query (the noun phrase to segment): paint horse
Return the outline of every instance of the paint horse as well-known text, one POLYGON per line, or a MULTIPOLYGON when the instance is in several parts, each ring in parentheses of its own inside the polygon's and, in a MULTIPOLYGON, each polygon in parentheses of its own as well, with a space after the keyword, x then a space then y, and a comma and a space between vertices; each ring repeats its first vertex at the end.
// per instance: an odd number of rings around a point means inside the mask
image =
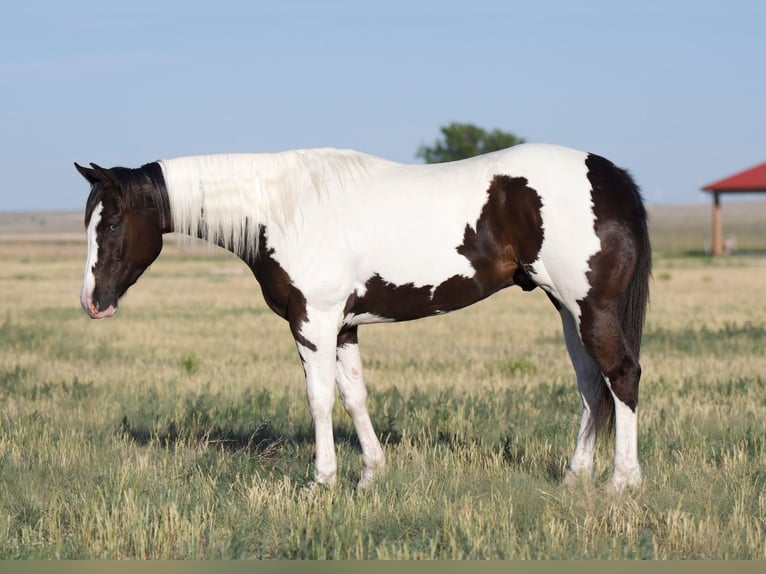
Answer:
POLYGON ((289 151, 275 154, 217 154, 156 161, 136 169, 75 166, 91 185, 85 216, 88 249, 81 295, 82 308, 92 319, 113 316, 119 299, 160 253, 165 232, 184 234, 214 242, 242 258, 259 282, 267 305, 288 322, 304 367, 308 401, 315 428, 315 481, 332 484, 337 468, 331 416, 336 387, 360 439, 364 469, 358 486, 365 487, 385 465, 384 454, 368 414, 357 332, 362 324, 416 319, 460 309, 514 284, 526 291, 541 287, 559 312, 584 408, 566 478, 570 481, 591 476, 596 436, 601 427, 616 428, 613 490, 637 486, 642 479, 637 453, 637 416, 640 342, 648 296, 651 257, 645 209, 638 188, 626 172, 600 156, 551 145, 525 144, 465 160, 435 165, 405 165, 351 151, 327 149, 289 151))

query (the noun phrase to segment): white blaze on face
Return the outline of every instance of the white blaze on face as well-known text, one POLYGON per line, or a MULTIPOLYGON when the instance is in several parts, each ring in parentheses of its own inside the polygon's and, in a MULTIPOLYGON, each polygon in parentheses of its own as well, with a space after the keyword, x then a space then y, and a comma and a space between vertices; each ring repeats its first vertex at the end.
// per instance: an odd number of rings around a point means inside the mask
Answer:
POLYGON ((97 227, 101 219, 101 214, 103 209, 103 205, 100 201, 93 210, 87 230, 87 243, 88 249, 80 297, 81 305, 84 311, 90 314, 93 294, 95 287, 95 281, 94 268, 98 259, 97 227))

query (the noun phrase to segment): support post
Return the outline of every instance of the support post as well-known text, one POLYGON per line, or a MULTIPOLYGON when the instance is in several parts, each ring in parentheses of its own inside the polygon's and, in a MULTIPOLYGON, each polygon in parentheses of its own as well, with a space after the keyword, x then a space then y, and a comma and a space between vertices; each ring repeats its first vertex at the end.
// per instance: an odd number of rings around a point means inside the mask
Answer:
POLYGON ((718 256, 723 255, 723 235, 720 200, 720 195, 718 191, 713 191, 712 220, 712 256, 718 256))

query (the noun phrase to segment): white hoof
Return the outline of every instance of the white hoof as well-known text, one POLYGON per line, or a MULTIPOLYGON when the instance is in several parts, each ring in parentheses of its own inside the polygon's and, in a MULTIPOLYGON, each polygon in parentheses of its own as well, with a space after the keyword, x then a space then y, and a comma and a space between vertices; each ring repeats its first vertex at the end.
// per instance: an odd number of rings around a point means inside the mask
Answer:
POLYGON ((592 472, 587 469, 583 469, 576 471, 568 468, 565 473, 563 480, 563 484, 568 487, 574 487, 580 484, 586 484, 591 482, 592 478, 592 472))
POLYGON ((360 479, 357 484, 357 489, 363 489, 367 488, 378 478, 385 466, 385 459, 382 458, 372 466, 365 466, 360 479))
POLYGON ((610 484, 609 491, 612 493, 617 494, 621 493, 627 489, 636 489, 642 484, 642 476, 640 468, 628 469, 630 470, 615 471, 615 473, 610 484))

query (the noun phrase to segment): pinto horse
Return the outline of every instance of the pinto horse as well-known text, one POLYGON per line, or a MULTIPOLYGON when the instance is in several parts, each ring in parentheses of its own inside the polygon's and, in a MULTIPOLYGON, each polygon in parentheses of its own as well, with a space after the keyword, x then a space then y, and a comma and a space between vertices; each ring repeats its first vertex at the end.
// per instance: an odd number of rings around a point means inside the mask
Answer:
POLYGON ((352 151, 327 149, 289 151, 273 154, 216 154, 157 161, 136 169, 75 166, 91 185, 85 215, 88 249, 81 295, 81 307, 92 318, 110 317, 117 311, 119 299, 160 253, 165 233, 174 232, 208 240, 233 252, 247 264, 260 284, 267 305, 289 323, 305 373, 308 401, 315 428, 315 481, 333 483, 337 467, 331 416, 336 387, 360 439, 364 469, 358 486, 365 487, 385 465, 384 453, 368 414, 357 332, 361 324, 410 320, 444 313, 470 305, 514 284, 526 291, 541 287, 559 313, 584 408, 566 481, 591 477, 596 436, 601 427, 615 427, 614 490, 637 486, 642 479, 637 453, 638 358, 648 295, 651 260, 646 213, 638 188, 627 172, 600 156, 553 145, 525 144, 469 159, 436 165, 404 165, 352 151))

